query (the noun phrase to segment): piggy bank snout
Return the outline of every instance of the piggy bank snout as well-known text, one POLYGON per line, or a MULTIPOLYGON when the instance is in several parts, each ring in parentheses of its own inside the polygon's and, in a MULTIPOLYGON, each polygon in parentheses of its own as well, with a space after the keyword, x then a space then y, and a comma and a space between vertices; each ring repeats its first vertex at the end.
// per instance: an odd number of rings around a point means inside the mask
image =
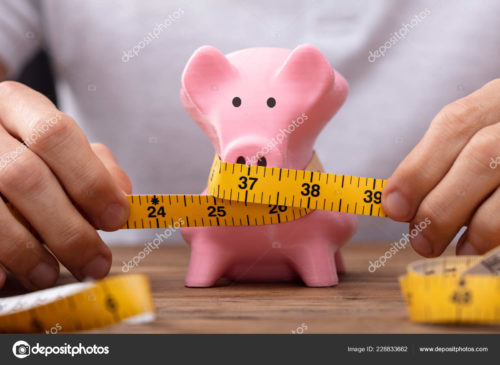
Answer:
POLYGON ((222 152, 220 157, 223 161, 227 162, 250 165, 276 167, 283 167, 284 163, 284 157, 278 146, 273 146, 270 140, 257 138, 243 138, 232 141, 222 152))

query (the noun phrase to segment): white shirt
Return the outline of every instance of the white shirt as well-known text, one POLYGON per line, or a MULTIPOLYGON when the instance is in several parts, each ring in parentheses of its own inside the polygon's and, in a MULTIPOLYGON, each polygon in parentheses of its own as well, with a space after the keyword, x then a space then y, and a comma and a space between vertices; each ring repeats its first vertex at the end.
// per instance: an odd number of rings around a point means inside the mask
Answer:
MULTIPOLYGON (((318 138, 316 150, 327 172, 371 177, 388 178, 400 162, 422 137, 432 118, 444 105, 471 92, 499 75, 500 35, 500 2, 456 0, 407 2, 383 0, 265 1, 123 0, 117 1, 77 0, 0 0, 0 57, 12 78, 37 48, 44 45, 50 53, 56 76, 61 109, 75 118, 90 140, 108 145, 132 180, 134 193, 197 193, 203 190, 214 150, 208 139, 183 109, 179 99, 180 78, 184 66, 192 53, 201 45, 211 44, 225 53, 254 46, 273 46, 291 48, 303 43, 316 45, 350 84, 350 93, 345 104, 318 138), (137 55, 125 57, 135 47, 137 55)), ((397 239, 408 225, 381 218, 361 217, 356 239, 397 239)), ((120 241, 146 242, 154 237, 155 231, 120 231, 103 235, 107 242, 120 241)))

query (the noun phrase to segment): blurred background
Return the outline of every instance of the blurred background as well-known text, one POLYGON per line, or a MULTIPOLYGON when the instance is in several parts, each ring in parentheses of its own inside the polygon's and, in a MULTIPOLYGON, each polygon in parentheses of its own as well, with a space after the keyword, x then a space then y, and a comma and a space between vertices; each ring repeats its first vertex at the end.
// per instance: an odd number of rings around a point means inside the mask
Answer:
POLYGON ((46 52, 42 50, 39 50, 36 55, 29 60, 22 70, 17 80, 18 81, 29 86, 47 96, 51 101, 57 105, 57 97, 54 78, 49 58, 46 52))

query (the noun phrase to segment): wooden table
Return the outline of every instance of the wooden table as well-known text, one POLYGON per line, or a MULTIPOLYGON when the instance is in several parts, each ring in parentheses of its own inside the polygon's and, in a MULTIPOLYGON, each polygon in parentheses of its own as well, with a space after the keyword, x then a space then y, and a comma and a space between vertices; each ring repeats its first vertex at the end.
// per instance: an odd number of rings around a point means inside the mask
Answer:
MULTIPOLYGON (((189 259, 189 249, 187 245, 175 245, 171 243, 154 251, 130 272, 147 274, 150 278, 157 315, 156 321, 150 323, 135 325, 120 324, 92 332, 107 333, 289 333, 293 331, 309 333, 401 333, 500 332, 500 326, 464 326, 415 324, 409 321, 399 287, 397 277, 405 272, 406 265, 420 257, 410 248, 400 251, 387 262, 386 266, 373 273, 368 272, 369 260, 375 260, 389 248, 390 243, 352 243, 343 248, 347 273, 340 276, 340 285, 330 288, 308 288, 300 283, 244 284, 222 281, 214 288, 186 288, 183 283, 189 259)), ((143 246, 131 247, 113 247, 113 267, 110 274, 121 274, 122 260, 127 261, 136 255, 143 246)), ((65 272, 59 282, 64 283, 74 280, 65 272)), ((17 290, 10 289, 12 295, 17 290)), ((447 254, 454 253, 450 249, 447 254)))

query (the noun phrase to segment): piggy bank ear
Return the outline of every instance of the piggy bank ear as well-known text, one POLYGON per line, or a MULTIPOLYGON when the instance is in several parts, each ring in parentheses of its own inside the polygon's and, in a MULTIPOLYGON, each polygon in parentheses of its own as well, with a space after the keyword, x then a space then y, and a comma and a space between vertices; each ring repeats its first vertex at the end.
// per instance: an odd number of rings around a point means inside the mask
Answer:
POLYGON ((289 92, 297 93, 297 98, 301 99, 311 104, 324 93, 328 92, 332 88, 334 80, 334 72, 325 56, 315 47, 311 45, 306 44, 299 46, 292 51, 275 75, 275 81, 278 86, 289 92))
POLYGON ((236 77, 238 73, 236 69, 220 51, 211 46, 202 46, 192 55, 185 68, 182 77, 182 86, 184 94, 203 114, 207 113, 210 107, 214 104, 214 100, 218 97, 219 91, 223 85, 236 77))

